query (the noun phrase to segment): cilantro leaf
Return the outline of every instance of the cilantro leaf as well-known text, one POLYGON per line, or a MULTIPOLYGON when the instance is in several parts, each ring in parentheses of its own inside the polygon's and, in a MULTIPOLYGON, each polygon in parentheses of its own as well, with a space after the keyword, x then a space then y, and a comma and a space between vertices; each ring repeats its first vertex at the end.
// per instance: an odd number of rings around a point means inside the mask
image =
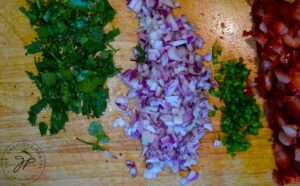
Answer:
POLYGON ((108 137, 103 129, 101 124, 96 122, 92 122, 91 124, 90 122, 90 125, 88 129, 89 134, 96 137, 98 139, 96 140, 103 143, 107 143, 109 142, 109 138, 108 137))
POLYGON ((29 114, 29 118, 28 119, 32 126, 35 126, 36 124, 37 116, 47 105, 46 101, 44 100, 39 100, 36 104, 30 107, 30 109, 28 113, 29 114))
POLYGON ((39 124, 39 128, 41 136, 45 136, 47 132, 48 128, 47 124, 43 122, 40 122, 39 124))
POLYGON ((146 54, 144 50, 142 48, 140 44, 140 43, 135 47, 136 49, 139 53, 140 54, 136 60, 137 63, 140 63, 146 60, 145 59, 146 54))

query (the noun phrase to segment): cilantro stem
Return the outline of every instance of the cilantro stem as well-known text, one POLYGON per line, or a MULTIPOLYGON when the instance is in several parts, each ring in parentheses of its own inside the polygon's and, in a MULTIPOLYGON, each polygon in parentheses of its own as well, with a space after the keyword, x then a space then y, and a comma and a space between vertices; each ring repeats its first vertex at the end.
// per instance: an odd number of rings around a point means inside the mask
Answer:
POLYGON ((92 146, 92 150, 95 150, 104 151, 105 149, 101 147, 98 143, 99 142, 95 143, 89 142, 81 139, 77 137, 76 140, 77 140, 87 145, 88 145, 92 146))
POLYGON ((90 145, 92 146, 96 144, 96 143, 89 142, 81 139, 77 137, 76 136, 76 140, 77 140, 85 144, 90 145))
POLYGON ((119 49, 114 48, 110 43, 107 43, 107 45, 115 54, 119 49))

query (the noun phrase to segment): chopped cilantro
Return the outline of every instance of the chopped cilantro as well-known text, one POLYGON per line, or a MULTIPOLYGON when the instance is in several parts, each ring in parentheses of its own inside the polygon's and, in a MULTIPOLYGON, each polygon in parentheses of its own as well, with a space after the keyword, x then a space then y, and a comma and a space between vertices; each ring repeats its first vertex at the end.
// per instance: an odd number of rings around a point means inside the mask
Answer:
POLYGON ((113 28, 109 31, 105 33, 104 28, 108 23, 112 21, 116 13, 107 0, 96 1, 92 0, 39 0, 35 1, 27 0, 28 9, 21 7, 20 11, 26 15, 37 34, 37 38, 30 44, 25 47, 27 51, 26 54, 35 54, 40 53, 41 57, 35 59, 35 65, 38 71, 36 75, 31 72, 26 72, 28 76, 35 84, 40 91, 41 95, 36 104, 32 105, 28 113, 29 115, 28 121, 35 127, 38 115, 44 108, 49 107, 52 109, 51 120, 50 124, 40 123, 39 126, 41 135, 46 135, 48 129, 51 134, 55 134, 65 127, 65 124, 68 120, 67 112, 81 113, 89 117, 100 117, 107 107, 108 90, 105 84, 106 80, 120 72, 115 66, 113 62, 113 55, 117 50, 113 48, 110 44, 120 32, 118 28, 113 28))

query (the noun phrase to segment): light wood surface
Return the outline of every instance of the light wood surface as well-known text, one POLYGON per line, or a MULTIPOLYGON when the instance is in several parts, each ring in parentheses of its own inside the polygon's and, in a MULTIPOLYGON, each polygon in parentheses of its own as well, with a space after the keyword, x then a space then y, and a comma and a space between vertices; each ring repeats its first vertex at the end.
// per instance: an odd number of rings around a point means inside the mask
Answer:
MULTIPOLYGON (((19 7, 25 5, 25 0, 0 0, 0 154, 9 144, 19 140, 29 140, 35 142, 41 147, 46 159, 46 167, 40 178, 30 185, 66 185, 141 186, 179 186, 180 176, 166 170, 160 174, 156 180, 145 180, 142 175, 144 165, 139 143, 123 135, 123 129, 112 128, 112 121, 121 115, 113 101, 116 96, 124 95, 128 89, 117 78, 113 78, 107 83, 110 90, 110 103, 103 117, 96 120, 102 122, 112 141, 106 145, 109 150, 117 156, 119 160, 112 160, 98 152, 92 152, 90 148, 77 142, 75 138, 91 139, 87 133, 87 128, 90 121, 84 117, 70 114, 70 120, 66 126, 66 130, 55 136, 40 137, 38 128, 29 126, 27 111, 36 100, 39 94, 33 83, 25 76, 25 71, 36 71, 34 65, 32 56, 25 56, 24 45, 30 43, 36 35, 25 16, 18 11, 19 7), (124 163, 126 159, 135 160, 140 174, 134 179, 128 173, 124 163)), ((201 142, 199 165, 201 167, 199 180, 189 185, 194 186, 262 186, 273 185, 272 176, 272 170, 275 166, 271 149, 271 142, 269 142, 270 130, 266 127, 260 130, 259 136, 249 137, 253 147, 246 152, 238 154, 234 159, 227 155, 224 147, 212 147, 213 140, 218 138, 219 130, 219 114, 213 120, 215 131, 206 135, 201 142)), ((195 25, 199 34, 206 40, 205 51, 209 50, 215 40, 219 39, 224 49, 224 57, 244 57, 252 73, 251 78, 255 76, 256 68, 254 60, 255 52, 253 41, 246 42, 246 39, 242 37, 242 31, 251 29, 250 7, 245 0, 180 0, 182 8, 175 11, 176 15, 185 14, 188 18, 189 22, 195 25)), ((110 0, 118 13, 113 24, 121 29, 121 34, 113 45, 121 50, 115 56, 116 65, 125 69, 134 67, 134 63, 129 60, 132 54, 131 48, 135 46, 137 41, 135 33, 138 27, 138 22, 134 15, 126 6, 125 0, 110 0)), ((14 183, 6 177, 2 170, 0 170, 0 185, 14 185, 14 183)), ((48 114, 45 110, 42 115, 47 118, 48 114)), ((211 98, 213 104, 219 101, 211 98)), ((263 118, 265 126, 267 125, 263 118)))

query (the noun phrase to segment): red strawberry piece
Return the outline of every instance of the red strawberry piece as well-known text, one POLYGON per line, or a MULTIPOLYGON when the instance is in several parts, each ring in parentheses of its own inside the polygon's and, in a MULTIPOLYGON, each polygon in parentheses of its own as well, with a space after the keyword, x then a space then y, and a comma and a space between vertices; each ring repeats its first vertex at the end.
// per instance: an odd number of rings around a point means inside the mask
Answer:
POLYGON ((268 37, 264 34, 261 32, 255 32, 253 35, 253 36, 255 39, 257 43, 259 43, 263 48, 265 45, 268 41, 268 37))
POLYGON ((292 137, 286 134, 285 132, 281 131, 280 131, 278 135, 278 138, 281 143, 286 146, 290 146, 296 143, 296 137, 292 137))
POLYGON ((257 1, 255 0, 248 0, 248 1, 250 5, 255 5, 253 4, 257 1))
POLYGON ((292 69, 291 71, 290 69, 290 74, 291 80, 289 84, 289 86, 291 90, 294 94, 296 96, 300 96, 300 71, 298 71, 294 69, 292 69))
POLYGON ((288 33, 289 29, 288 28, 283 22, 280 21, 273 24, 273 26, 274 32, 280 35, 284 35, 288 33))
POLYGON ((265 97, 267 92, 267 91, 264 75, 266 73, 262 73, 257 77, 256 76, 255 81, 257 85, 256 86, 260 96, 265 97))
POLYGON ((277 142, 274 142, 273 145, 273 154, 275 158, 275 160, 277 167, 281 169, 285 169, 289 167, 291 163, 291 160, 290 159, 284 150, 281 144, 277 142))
POLYGON ((300 21, 300 1, 298 0, 296 0, 294 4, 293 5, 293 9, 291 13, 291 16, 298 21, 300 21))
POLYGON ((282 177, 279 173, 277 169, 276 171, 274 168, 273 173, 273 179, 274 183, 275 183, 280 186, 283 186, 284 184, 283 178, 282 177))
POLYGON ((293 117, 299 121, 300 121, 300 99, 299 97, 291 96, 290 95, 290 100, 287 104, 288 109, 288 113, 293 117))
POLYGON ((298 36, 294 36, 294 37, 288 34, 287 34, 282 37, 282 38, 285 44, 292 48, 299 49, 300 47, 300 37, 298 36))
POLYGON ((290 76, 282 70, 277 68, 278 69, 274 70, 275 75, 278 81, 282 82, 280 83, 288 84, 291 80, 290 76))

